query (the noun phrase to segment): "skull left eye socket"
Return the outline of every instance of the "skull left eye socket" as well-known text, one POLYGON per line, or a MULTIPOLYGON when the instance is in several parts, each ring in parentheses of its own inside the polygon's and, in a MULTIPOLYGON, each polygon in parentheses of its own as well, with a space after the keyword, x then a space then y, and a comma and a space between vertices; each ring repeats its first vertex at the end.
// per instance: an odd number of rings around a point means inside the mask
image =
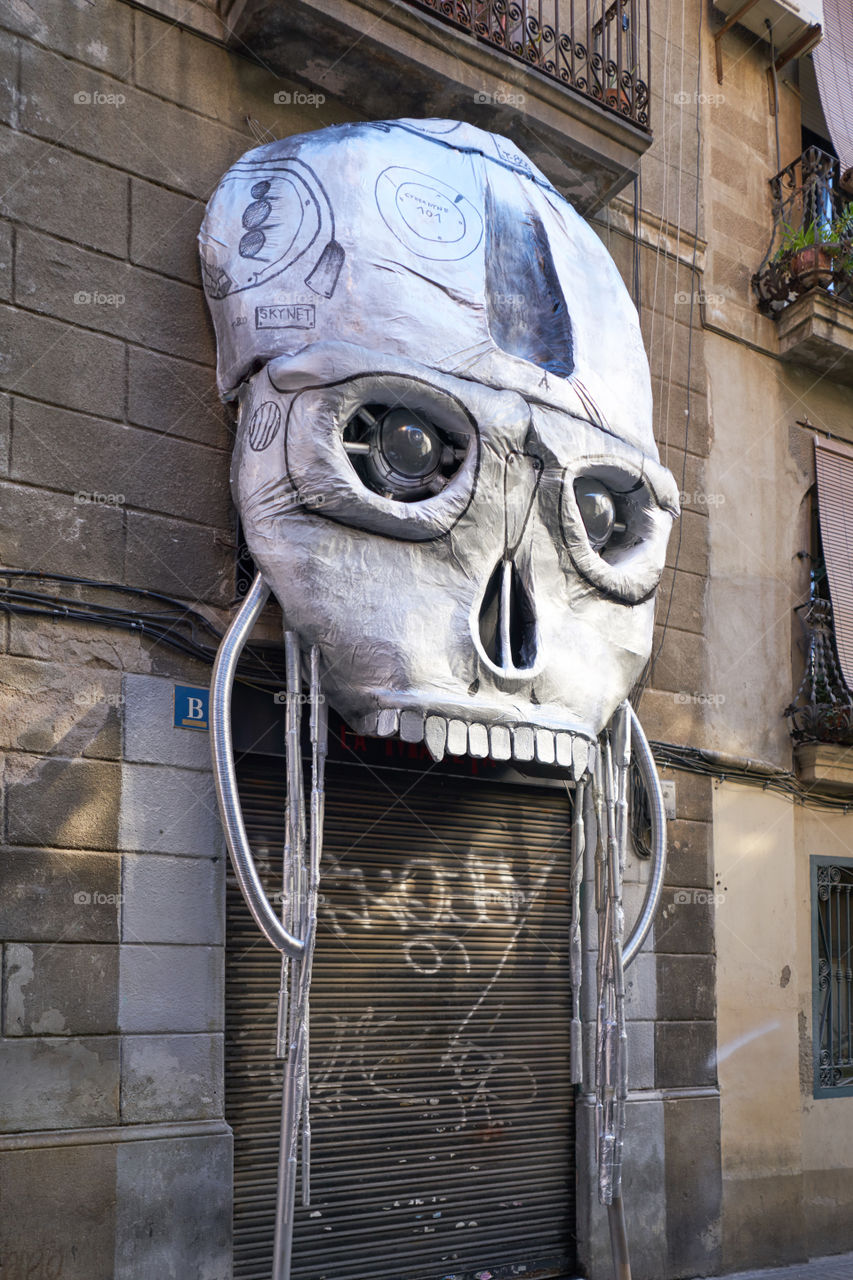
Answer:
POLYGON ((435 423, 419 411, 373 403, 362 405, 350 418, 343 431, 342 442, 354 470, 366 487, 383 497, 402 502, 415 502, 439 493, 459 470, 465 458, 471 438, 453 433, 435 423))

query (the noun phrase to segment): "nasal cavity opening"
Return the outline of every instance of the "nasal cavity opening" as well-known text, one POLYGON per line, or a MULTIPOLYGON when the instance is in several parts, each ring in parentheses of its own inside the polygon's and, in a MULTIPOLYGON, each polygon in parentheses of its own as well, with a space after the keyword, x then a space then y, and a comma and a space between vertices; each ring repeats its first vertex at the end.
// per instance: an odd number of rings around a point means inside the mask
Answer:
POLYGON ((481 643, 486 654, 495 665, 509 671, 522 671, 532 668, 536 659, 536 623, 533 602, 513 560, 502 560, 496 566, 486 586, 479 614, 479 631, 481 643))

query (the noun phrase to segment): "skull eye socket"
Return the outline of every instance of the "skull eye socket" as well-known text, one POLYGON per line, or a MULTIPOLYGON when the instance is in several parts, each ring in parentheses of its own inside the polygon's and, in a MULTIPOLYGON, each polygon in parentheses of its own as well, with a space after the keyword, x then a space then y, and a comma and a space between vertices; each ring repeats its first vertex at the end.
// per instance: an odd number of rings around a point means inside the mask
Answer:
POLYGON ((626 523, 617 519, 617 500, 604 483, 592 476, 584 476, 574 480, 574 492, 580 514, 591 544, 596 551, 601 551, 610 541, 614 533, 624 532, 626 523))
POLYGON ((383 497, 402 502, 415 502, 439 493, 460 468, 465 458, 470 438, 450 432, 417 411, 373 403, 362 405, 346 424, 342 437, 344 448, 356 473, 367 488, 383 497))
POLYGON ((565 471, 561 492, 561 528, 563 540, 574 566, 585 580, 609 596, 629 604, 640 603, 652 594, 661 576, 669 531, 676 510, 669 491, 674 485, 662 468, 645 458, 637 467, 612 457, 588 458, 583 473, 565 471))

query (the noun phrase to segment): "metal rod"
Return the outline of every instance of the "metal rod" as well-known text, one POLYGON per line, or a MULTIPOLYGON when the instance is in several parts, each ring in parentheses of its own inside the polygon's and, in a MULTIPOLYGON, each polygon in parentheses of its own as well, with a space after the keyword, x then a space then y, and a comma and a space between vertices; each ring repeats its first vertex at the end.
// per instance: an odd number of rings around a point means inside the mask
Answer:
POLYGON ((583 1043, 581 1009, 583 958, 583 945, 581 921, 581 892, 584 870, 585 839, 584 820, 584 806, 586 783, 584 779, 577 781, 574 799, 572 848, 570 946, 570 972, 572 991, 572 1014, 570 1048, 571 1083, 580 1084, 583 1080, 583 1043))
POLYGON ((291 1269, 298 1134, 302 1105, 300 1082, 304 1036, 303 972, 306 952, 304 851, 305 839, 305 803, 301 750, 302 688, 300 647, 296 633, 285 631, 286 698, 285 739, 287 785, 284 880, 287 886, 287 908, 293 927, 297 928, 303 940, 302 956, 292 962, 291 979, 293 998, 290 1004, 289 1032, 282 1097, 273 1268, 273 1280, 289 1280, 291 1269))
POLYGON ((666 817, 659 775, 645 734, 633 708, 629 708, 633 750, 649 802, 651 819, 651 845, 652 849, 651 872, 645 898, 641 912, 630 937, 623 947, 623 966, 626 971, 639 952, 652 926, 659 907, 666 867, 667 849, 666 817))
POLYGON ((258 927, 271 945, 293 958, 302 954, 303 943, 287 931, 270 904, 257 872, 242 817, 233 756, 233 744, 230 716, 232 689, 238 661, 250 633, 269 595, 269 588, 258 575, 221 643, 214 666, 211 684, 211 744, 215 787, 231 862, 242 894, 258 927))
POLYGON ((612 1202, 608 1207, 608 1223, 610 1232, 611 1250, 613 1259, 615 1280, 632 1280, 623 1202, 621 1196, 614 1197, 612 1202))

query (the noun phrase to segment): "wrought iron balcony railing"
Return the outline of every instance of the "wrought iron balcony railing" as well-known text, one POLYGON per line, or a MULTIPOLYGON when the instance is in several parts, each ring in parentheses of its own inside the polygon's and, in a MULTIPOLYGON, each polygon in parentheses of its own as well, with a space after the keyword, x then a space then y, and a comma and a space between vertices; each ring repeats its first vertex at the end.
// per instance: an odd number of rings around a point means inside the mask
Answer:
POLYGON ((849 746, 853 745, 853 698, 844 681, 837 655, 833 623, 832 606, 828 599, 815 597, 803 609, 802 619, 807 639, 806 663, 802 681, 793 702, 785 711, 792 736, 797 743, 828 743, 849 746))
POLYGON ((842 188, 838 160, 816 147, 810 147, 796 160, 782 170, 770 182, 773 201, 773 230, 766 254, 752 281, 761 310, 770 315, 777 314, 802 294, 813 288, 820 288, 843 300, 853 301, 853 193, 842 188))
POLYGON ((483 43, 492 46, 612 112, 626 118, 645 132, 650 132, 649 102, 650 32, 649 0, 408 0, 414 7, 425 10, 483 43))

